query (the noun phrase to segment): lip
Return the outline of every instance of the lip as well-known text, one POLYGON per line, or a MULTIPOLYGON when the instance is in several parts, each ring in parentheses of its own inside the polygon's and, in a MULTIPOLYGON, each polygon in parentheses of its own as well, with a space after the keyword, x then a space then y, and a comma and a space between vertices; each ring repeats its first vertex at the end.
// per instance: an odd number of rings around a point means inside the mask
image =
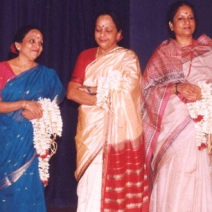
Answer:
POLYGON ((189 30, 192 28, 190 27, 185 27, 182 29, 189 30))
POLYGON ((107 41, 107 40, 98 40, 102 43, 108 42, 107 41))
POLYGON ((34 52, 38 54, 39 52, 39 50, 31 50, 34 52))

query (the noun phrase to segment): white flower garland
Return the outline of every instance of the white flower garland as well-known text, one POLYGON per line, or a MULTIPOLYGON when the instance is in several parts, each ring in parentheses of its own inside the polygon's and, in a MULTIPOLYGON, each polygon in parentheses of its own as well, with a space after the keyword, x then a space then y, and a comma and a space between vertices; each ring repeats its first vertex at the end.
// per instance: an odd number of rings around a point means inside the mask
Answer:
POLYGON ((39 98, 38 102, 42 105, 43 113, 43 114, 42 118, 38 119, 31 120, 33 127, 33 141, 38 157, 39 163, 38 165, 40 177, 42 182, 45 186, 48 184, 49 174, 49 161, 52 155, 56 153, 57 147, 57 143, 55 142, 56 136, 56 135, 61 136, 62 134, 62 127, 63 125, 60 111, 58 106, 55 101, 50 102, 52 101, 50 99, 44 98, 39 98))
POLYGON ((111 90, 116 90, 119 88, 121 79, 122 78, 122 74, 117 70, 109 70, 108 73, 109 74, 105 77, 99 77, 98 80, 98 84, 96 98, 97 98, 96 103, 97 107, 104 109, 107 111, 109 110, 110 101, 109 96, 111 90))
POLYGON ((208 153, 212 155, 211 142, 210 136, 212 133, 212 83, 208 84, 204 82, 199 82, 198 85, 201 89, 202 99, 198 101, 191 103, 187 103, 188 108, 190 115, 193 119, 195 121, 196 139, 197 145, 199 149, 205 148, 207 145, 208 149, 208 153))

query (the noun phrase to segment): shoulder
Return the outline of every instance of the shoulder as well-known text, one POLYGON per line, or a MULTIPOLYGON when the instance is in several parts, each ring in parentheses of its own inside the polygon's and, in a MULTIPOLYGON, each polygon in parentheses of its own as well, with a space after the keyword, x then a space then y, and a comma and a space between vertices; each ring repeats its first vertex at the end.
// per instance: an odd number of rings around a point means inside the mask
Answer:
POLYGON ((0 71, 3 72, 12 72, 13 73, 12 69, 11 68, 9 63, 7 62, 9 61, 3 61, 1 62, 0 63, 0 71))
POLYGON ((118 49, 118 51, 123 53, 125 57, 136 58, 137 58, 137 55, 133 50, 121 47, 118 49))
POLYGON ((176 41, 170 38, 166 40, 165 40, 162 42, 161 43, 156 49, 156 51, 166 51, 170 49, 172 47, 176 45, 176 41))
POLYGON ((181 53, 181 48, 174 39, 168 38, 170 39, 165 40, 157 47, 153 53, 152 57, 158 58, 159 59, 162 55, 162 57, 179 56, 181 53))
POLYGON ((57 74, 55 70, 46 66, 42 64, 38 64, 37 66, 37 70, 38 69, 42 72, 48 74, 50 76, 52 76, 57 75, 57 74))
POLYGON ((4 61, 0 62, 0 67, 4 67, 7 66, 7 68, 9 64, 8 61, 4 61))
POLYGON ((196 45, 207 45, 212 47, 212 39, 206 35, 204 34, 200 36, 196 41, 196 45))
POLYGON ((83 51, 79 54, 79 57, 84 58, 86 58, 94 55, 95 56, 97 49, 97 47, 93 48, 87 49, 83 51))

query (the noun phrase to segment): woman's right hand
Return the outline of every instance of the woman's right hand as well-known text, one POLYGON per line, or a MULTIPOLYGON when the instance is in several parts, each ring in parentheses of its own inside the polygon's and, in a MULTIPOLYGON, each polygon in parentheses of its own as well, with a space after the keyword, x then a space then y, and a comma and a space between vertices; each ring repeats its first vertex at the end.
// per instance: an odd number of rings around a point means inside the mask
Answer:
POLYGON ((96 104, 96 96, 91 94, 92 93, 96 93, 97 87, 90 87, 90 94, 87 88, 87 86, 84 86, 78 83, 70 81, 68 85, 67 96, 67 98, 76 102, 80 104, 88 105, 92 105, 92 106, 96 104))
POLYGON ((26 119, 30 120, 34 119, 41 118, 43 114, 43 110, 41 104, 37 102, 33 101, 30 101, 24 100, 23 104, 24 110, 22 113, 22 114, 26 119))
POLYGON ((186 83, 179 83, 177 86, 177 92, 179 93, 188 100, 190 101, 194 101, 201 100, 201 91, 200 87, 194 84, 186 83))

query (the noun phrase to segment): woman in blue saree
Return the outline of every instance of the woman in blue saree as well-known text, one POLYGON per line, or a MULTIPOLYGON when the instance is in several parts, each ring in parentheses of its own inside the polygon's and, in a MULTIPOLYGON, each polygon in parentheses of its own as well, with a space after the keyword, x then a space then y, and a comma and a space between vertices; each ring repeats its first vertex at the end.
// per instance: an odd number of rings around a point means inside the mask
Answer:
POLYGON ((41 96, 43 98, 56 99, 57 103, 61 101, 65 93, 62 85, 55 71, 35 62, 36 58, 40 55, 43 49, 43 37, 41 32, 37 27, 31 26, 24 26, 16 33, 14 41, 14 47, 18 54, 15 58, 0 63, 0 150, 0 211, 11 212, 27 212, 31 211, 36 212, 46 212, 44 192, 44 187, 40 179, 38 168, 38 159, 33 142, 33 128, 30 120, 42 117, 42 108, 40 104, 36 102, 41 96))

